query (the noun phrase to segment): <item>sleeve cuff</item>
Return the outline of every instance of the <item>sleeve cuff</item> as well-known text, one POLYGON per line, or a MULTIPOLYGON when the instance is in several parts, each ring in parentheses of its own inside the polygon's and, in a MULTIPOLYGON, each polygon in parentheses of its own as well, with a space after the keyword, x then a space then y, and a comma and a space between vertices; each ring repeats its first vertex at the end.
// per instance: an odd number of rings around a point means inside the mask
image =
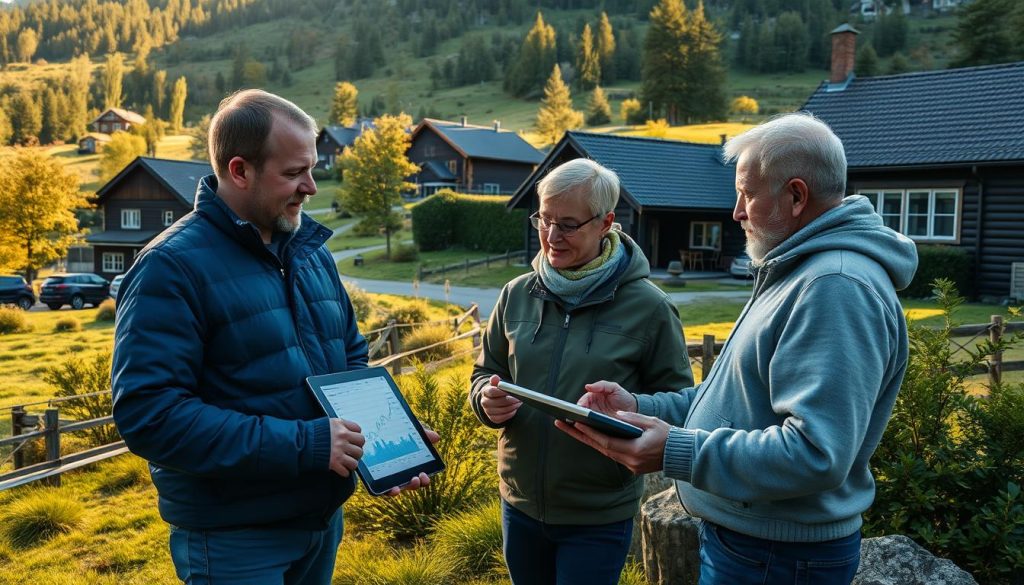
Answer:
POLYGON ((658 417, 658 411, 657 404, 652 395, 642 394, 633 394, 633 395, 637 402, 637 412, 644 415, 658 417))
POLYGON ((671 427, 665 446, 663 465, 665 475, 669 477, 680 481, 691 482, 693 453, 695 441, 695 431, 676 427, 671 427))
POLYGON ((302 460, 302 469, 310 469, 318 471, 329 469, 330 465, 331 444, 330 427, 330 420, 326 417, 314 420, 310 423, 308 427, 312 436, 311 448, 302 451, 301 462, 302 460))

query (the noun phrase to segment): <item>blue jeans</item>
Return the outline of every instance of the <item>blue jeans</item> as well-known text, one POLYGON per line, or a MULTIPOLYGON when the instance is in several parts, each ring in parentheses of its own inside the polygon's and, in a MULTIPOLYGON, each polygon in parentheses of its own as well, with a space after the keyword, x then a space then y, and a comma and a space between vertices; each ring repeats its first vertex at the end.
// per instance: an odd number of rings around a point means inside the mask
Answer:
POLYGON ((701 564, 700 585, 850 585, 859 566, 861 538, 859 531, 849 536, 831 541, 808 543, 793 543, 767 540, 745 535, 704 520, 701 525, 701 564))
POLYGON ((633 524, 632 518, 623 521, 599 525, 560 525, 543 523, 533 519, 503 501, 502 506, 503 551, 512 582, 516 585, 617 585, 631 543, 633 524))
POLYGON ((330 585, 343 530, 342 510, 333 515, 326 530, 266 529, 246 529, 222 531, 197 531, 171 527, 170 538, 170 550, 177 577, 188 585, 313 585, 330 585))

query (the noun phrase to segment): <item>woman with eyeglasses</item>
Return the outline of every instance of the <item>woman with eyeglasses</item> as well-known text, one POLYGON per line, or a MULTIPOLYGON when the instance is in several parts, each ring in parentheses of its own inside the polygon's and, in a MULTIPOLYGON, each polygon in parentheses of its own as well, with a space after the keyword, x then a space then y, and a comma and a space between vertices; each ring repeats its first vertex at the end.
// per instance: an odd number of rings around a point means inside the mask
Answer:
POLYGON ((642 478, 554 428, 551 416, 523 404, 495 386, 502 379, 574 403, 585 393, 585 384, 595 380, 615 381, 625 387, 672 391, 693 385, 679 314, 665 293, 649 282, 649 262, 637 244, 614 223, 620 183, 615 173, 588 159, 574 159, 553 169, 537 186, 539 209, 530 219, 542 246, 533 263, 534 271, 514 279, 504 287, 490 319, 472 377, 470 401, 481 423, 499 430, 498 455, 505 559, 514 585, 616 585, 630 547, 633 523, 643 488, 642 478))

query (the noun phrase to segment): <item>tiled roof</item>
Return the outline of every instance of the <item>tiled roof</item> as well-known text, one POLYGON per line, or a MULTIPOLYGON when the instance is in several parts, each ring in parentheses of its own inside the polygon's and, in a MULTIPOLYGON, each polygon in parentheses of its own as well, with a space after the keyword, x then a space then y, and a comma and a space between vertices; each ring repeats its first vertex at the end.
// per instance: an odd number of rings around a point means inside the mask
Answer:
POLYGON ((194 206, 194 200, 199 179, 207 175, 213 174, 212 166, 207 162, 173 160, 145 157, 137 157, 134 161, 99 189, 96 194, 96 199, 102 201, 109 191, 136 168, 142 166, 186 205, 190 207, 194 206))
POLYGON ((1015 63, 854 79, 843 90, 829 91, 829 84, 824 81, 802 108, 827 122, 843 141, 850 167, 876 167, 1010 161, 1024 160, 1024 61, 1015 63))
POLYGON ((144 124, 146 121, 144 117, 134 112, 120 108, 112 107, 104 110, 93 122, 94 123, 103 117, 108 112, 113 112, 123 119, 134 124, 144 124))
POLYGON ((341 146, 352 146, 357 138, 362 134, 362 127, 329 126, 325 126, 322 131, 326 134, 336 143, 341 146))
POLYGON ((536 164, 540 163, 544 158, 544 154, 532 146, 516 133, 509 131, 497 131, 492 127, 477 126, 432 119, 424 119, 416 133, 422 130, 423 126, 429 125, 469 158, 482 158, 536 164))
POLYGON ((619 174, 622 189, 641 207, 708 209, 732 209, 735 204, 735 166, 722 164, 720 145, 699 144, 658 139, 578 132, 569 132, 564 140, 569 140, 581 153, 619 174))

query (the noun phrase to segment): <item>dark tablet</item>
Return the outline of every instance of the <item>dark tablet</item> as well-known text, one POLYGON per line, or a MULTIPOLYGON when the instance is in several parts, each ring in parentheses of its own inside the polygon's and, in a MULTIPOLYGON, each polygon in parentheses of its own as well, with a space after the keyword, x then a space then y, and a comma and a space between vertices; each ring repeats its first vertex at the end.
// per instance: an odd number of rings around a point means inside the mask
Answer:
POLYGON ((369 492, 380 496, 395 486, 401 487, 421 472, 431 475, 444 470, 444 463, 428 439, 422 426, 413 414, 387 370, 381 366, 345 372, 310 377, 305 380, 329 417, 354 421, 361 427, 365 440, 363 455, 358 464, 358 474, 369 492))
POLYGON ((583 423, 611 436, 630 439, 640 437, 643 432, 641 428, 593 410, 544 394, 503 381, 499 381, 498 388, 520 399, 524 402, 557 418, 571 422, 583 423))

